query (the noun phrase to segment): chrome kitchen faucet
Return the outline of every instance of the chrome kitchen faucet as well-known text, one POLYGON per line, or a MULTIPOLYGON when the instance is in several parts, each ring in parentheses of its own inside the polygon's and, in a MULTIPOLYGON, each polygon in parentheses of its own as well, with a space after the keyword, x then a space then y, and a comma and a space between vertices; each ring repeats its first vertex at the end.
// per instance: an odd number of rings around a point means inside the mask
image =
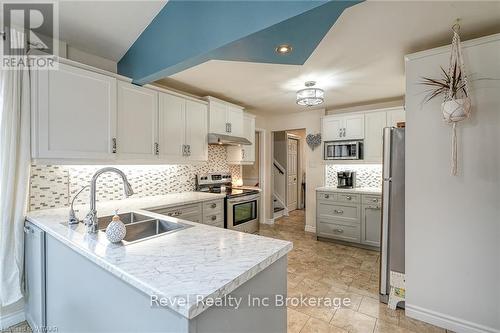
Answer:
POLYGON ((91 179, 90 188, 90 210, 84 219, 84 222, 87 227, 87 233, 96 233, 98 230, 98 223, 96 205, 96 182, 98 177, 102 174, 108 172, 113 172, 118 174, 122 179, 124 187, 124 193, 126 197, 130 197, 134 193, 130 184, 127 179, 126 175, 120 170, 116 168, 112 167, 107 167, 97 170, 91 179))

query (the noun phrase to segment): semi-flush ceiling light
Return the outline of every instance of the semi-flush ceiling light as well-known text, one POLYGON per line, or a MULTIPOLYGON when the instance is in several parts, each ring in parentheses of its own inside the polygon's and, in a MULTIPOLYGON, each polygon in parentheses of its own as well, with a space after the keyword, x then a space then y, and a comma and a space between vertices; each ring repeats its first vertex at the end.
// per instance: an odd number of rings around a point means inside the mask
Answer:
POLYGON ((297 104, 304 106, 315 106, 320 104, 324 102, 324 91, 319 88, 314 88, 316 81, 308 81, 304 84, 307 88, 297 91, 296 100, 297 104))
POLYGON ((292 52, 292 46, 288 44, 281 44, 277 46, 275 50, 279 55, 284 55, 288 54, 292 52))

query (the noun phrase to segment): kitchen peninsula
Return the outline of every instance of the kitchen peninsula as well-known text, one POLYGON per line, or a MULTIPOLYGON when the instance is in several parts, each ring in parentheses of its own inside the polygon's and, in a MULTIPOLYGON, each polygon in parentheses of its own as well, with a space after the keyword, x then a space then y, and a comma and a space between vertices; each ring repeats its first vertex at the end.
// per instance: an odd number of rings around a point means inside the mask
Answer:
MULTIPOLYGON (((190 192, 150 197, 101 202, 97 206, 98 217, 112 215, 116 208, 123 214, 131 211, 187 226, 181 230, 124 245, 109 243, 103 233, 87 234, 81 223, 75 227, 68 227, 66 223, 68 214, 67 208, 55 209, 30 212, 27 217, 27 234, 42 234, 43 262, 40 266, 39 279, 43 281, 41 290, 33 290, 28 301, 29 309, 36 309, 38 304, 43 308, 41 325, 48 327, 57 327, 60 332, 82 331, 103 332, 152 331, 159 332, 232 332, 237 326, 243 331, 286 331, 286 307, 249 307, 246 301, 249 295, 261 297, 265 296, 286 295, 286 279, 287 253, 292 249, 292 243, 183 220, 153 212, 181 204, 204 203, 220 200, 224 195, 190 192), (244 299, 238 307, 228 301, 239 298, 244 299)), ((76 207, 82 214, 89 207, 76 207)), ((33 265, 29 249, 27 263, 33 265)))

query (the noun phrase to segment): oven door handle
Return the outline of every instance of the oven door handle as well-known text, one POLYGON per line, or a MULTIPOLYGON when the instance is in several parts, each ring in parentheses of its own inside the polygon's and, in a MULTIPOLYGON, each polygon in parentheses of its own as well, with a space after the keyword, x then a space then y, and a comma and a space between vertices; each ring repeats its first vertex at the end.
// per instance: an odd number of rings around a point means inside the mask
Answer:
POLYGON ((233 203, 237 203, 254 201, 260 198, 260 194, 256 194, 258 195, 245 196, 233 198, 228 198, 228 203, 232 204, 233 203))

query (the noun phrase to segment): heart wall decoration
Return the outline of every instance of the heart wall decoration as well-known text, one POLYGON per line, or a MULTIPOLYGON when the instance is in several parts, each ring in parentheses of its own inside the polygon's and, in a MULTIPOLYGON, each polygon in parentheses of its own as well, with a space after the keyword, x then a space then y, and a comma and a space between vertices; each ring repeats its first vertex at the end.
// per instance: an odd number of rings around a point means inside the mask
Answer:
POLYGON ((313 150, 321 144, 321 133, 317 133, 319 134, 308 134, 306 137, 306 141, 309 147, 313 150))

